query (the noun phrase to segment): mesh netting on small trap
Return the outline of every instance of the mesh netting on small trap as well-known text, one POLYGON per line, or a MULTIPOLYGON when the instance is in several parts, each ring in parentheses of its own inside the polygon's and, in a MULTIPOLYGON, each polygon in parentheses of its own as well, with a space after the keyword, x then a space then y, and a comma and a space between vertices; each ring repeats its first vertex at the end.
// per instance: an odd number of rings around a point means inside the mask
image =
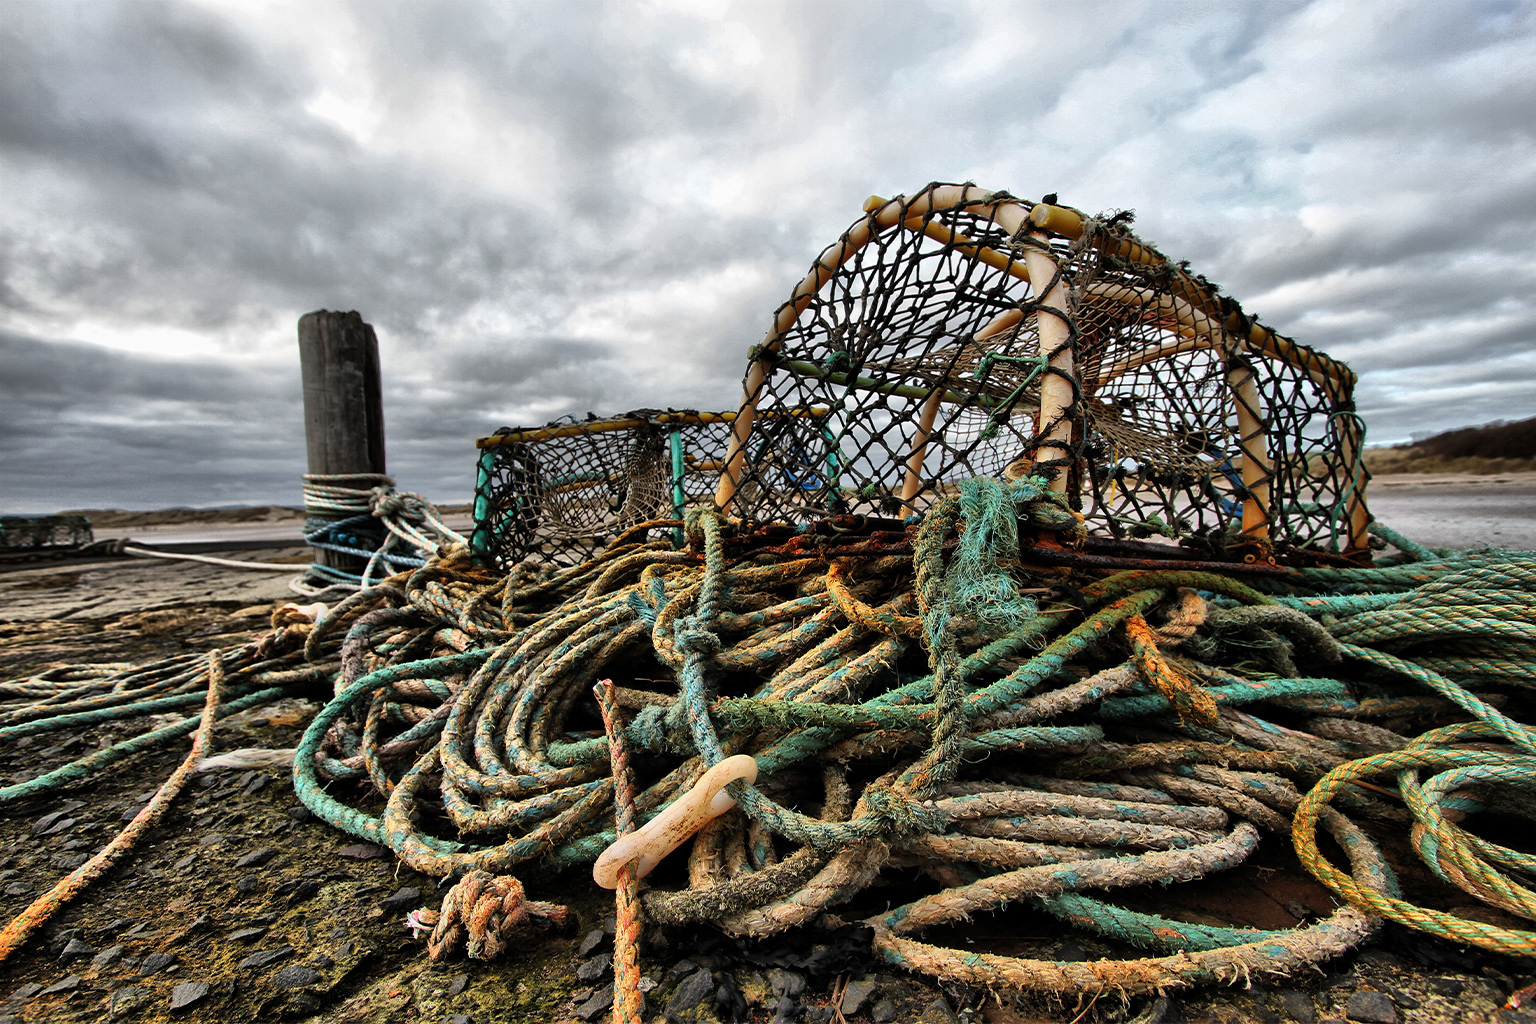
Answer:
POLYGON ((1344 365, 1258 324, 1220 290, 1132 234, 1126 213, 1095 218, 1049 200, 1035 203, 968 185, 934 184, 908 197, 868 200, 864 215, 815 261, 751 354, 738 413, 634 413, 621 417, 507 432, 482 440, 475 549, 501 568, 531 555, 564 563, 587 555, 627 526, 710 501, 746 524, 806 523, 842 514, 911 521, 970 477, 1043 477, 1082 515, 1092 535, 1122 545, 1175 542, 1205 558, 1255 561, 1278 556, 1361 559, 1367 551, 1363 426, 1353 407, 1354 376, 1344 365))
MULTIPOLYGON (((592 555, 625 530, 645 521, 682 518, 688 509, 712 502, 735 414, 686 410, 640 410, 613 417, 558 421, 536 428, 504 429, 477 442, 480 449, 471 547, 479 559, 504 570, 529 557, 555 564, 575 564, 592 555)), ((807 432, 816 437, 828 410, 812 408, 766 410, 751 445, 759 460, 779 459, 775 487, 819 487, 837 468, 825 460, 826 440, 815 446, 824 456, 818 463, 804 450, 801 439, 807 432)))

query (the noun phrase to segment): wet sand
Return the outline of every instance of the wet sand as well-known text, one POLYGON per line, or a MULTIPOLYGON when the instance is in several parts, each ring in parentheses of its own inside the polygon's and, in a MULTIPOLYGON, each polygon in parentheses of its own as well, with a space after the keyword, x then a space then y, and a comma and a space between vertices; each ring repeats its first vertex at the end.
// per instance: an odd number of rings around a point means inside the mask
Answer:
POLYGON ((1399 474, 1374 478, 1368 493, 1368 505, 1377 520, 1408 538, 1426 545, 1465 548, 1488 545, 1517 550, 1536 550, 1536 472, 1489 476, 1399 474))

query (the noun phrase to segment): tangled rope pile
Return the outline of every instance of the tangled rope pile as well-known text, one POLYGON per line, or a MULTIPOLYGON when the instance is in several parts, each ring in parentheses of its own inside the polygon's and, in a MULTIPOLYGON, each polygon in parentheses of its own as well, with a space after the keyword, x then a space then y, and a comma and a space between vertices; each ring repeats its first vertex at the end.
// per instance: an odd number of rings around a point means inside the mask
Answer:
MULTIPOLYGON (((639 916, 666 927, 704 921, 733 936, 760 937, 857 910, 885 961, 941 978, 1011 990, 1150 992, 1292 970, 1358 946, 1384 917, 1485 948, 1528 955, 1535 935, 1405 903, 1375 837, 1404 832, 1436 875, 1507 914, 1530 918, 1536 899, 1519 879, 1534 858, 1469 832, 1463 820, 1483 809, 1529 814, 1500 790, 1532 787, 1536 772, 1524 693, 1536 677, 1536 564, 1531 553, 1430 551, 1380 530, 1400 551, 1372 568, 1316 568, 1234 578, 1221 568, 1117 571, 1036 562, 1020 531, 1048 529, 1070 544, 1082 526, 1059 498, 1030 480, 968 482, 898 541, 846 531, 785 545, 783 532, 736 533, 713 511, 636 525, 591 561, 564 570, 525 562, 503 576, 476 567, 460 545, 349 597, 312 626, 305 617, 224 658, 229 684, 215 715, 324 679, 333 695, 308 726, 294 764, 295 791, 312 812, 348 833, 387 846, 412 868, 473 887, 439 917, 432 955, 468 940, 485 956, 519 918, 506 908, 513 872, 526 877, 590 863, 625 830, 645 824, 728 756, 750 754, 759 774, 726 788, 738 805, 696 835, 685 867, 648 888, 620 872, 621 932, 636 940, 639 916), (1197 924, 1117 906, 1105 894, 1205 877, 1241 864, 1265 841, 1293 839, 1301 863, 1347 902, 1325 919, 1282 931, 1197 924), (1024 900, 1076 926, 1150 952, 1139 958, 1070 962, 951 950, 922 941, 924 931, 1024 900), (892 872, 927 887, 911 903, 876 912, 860 894, 892 872), (1317 828, 1330 833, 1349 865, 1337 867, 1318 848, 1317 828), (688 548, 646 538, 684 527, 688 548)), ((78 715, 190 705, 206 697, 208 671, 183 660, 89 676, 60 672, 5 686, 7 728, 63 728, 78 715)), ((635 1019, 635 958, 616 955, 618 1014, 635 1019)), ((80 778, 96 765, 80 763, 27 792, 80 778)))
MULTIPOLYGON (((752 754, 762 781, 729 787, 740 807, 706 826, 693 843, 686 888, 643 890, 644 915, 665 926, 706 921, 735 936, 765 936, 815 919, 854 899, 884 871, 917 868, 936 881, 939 891, 867 920, 887 961, 944 978, 1013 989, 1149 991, 1292 969, 1358 945, 1384 911, 1359 893, 1396 897, 1393 875, 1358 817, 1395 824, 1405 813, 1347 775, 1464 762, 1412 751, 1389 765, 1353 757, 1407 742, 1395 729, 1468 717, 1517 749, 1527 729, 1470 688, 1522 686, 1533 677, 1530 555, 1425 551, 1399 539, 1405 553, 1372 569, 1309 569, 1242 582, 1214 571, 1078 572, 1030 564, 1013 524, 1047 525, 1069 537, 1077 523, 1054 496, 1027 481, 976 481, 935 508, 913 533, 911 555, 780 556, 735 536, 710 512, 688 518, 689 550, 642 538, 675 522, 643 523, 590 562, 561 572, 523 565, 496 579, 452 554, 373 590, 368 610, 320 628, 345 634, 337 696, 311 722, 295 766, 296 790, 313 812, 429 874, 546 872, 589 862, 616 838, 611 745, 590 690, 610 676, 640 822, 654 816, 728 755, 752 754), (1323 921, 1282 932, 1200 926, 1121 909, 1084 893, 1193 879, 1240 864, 1267 834, 1289 835, 1294 814, 1302 861, 1351 903, 1323 921), (915 938, 924 930, 1024 899, 1107 937, 1177 953, 1132 960, 1060 963, 940 950, 915 938), (325 780, 368 780, 386 802, 377 816, 345 802, 325 780), (1320 823, 1347 854, 1347 873, 1322 861, 1311 836, 1320 823)), ((1478 806, 1452 790, 1518 775, 1510 754, 1474 759, 1477 772, 1402 790, 1442 877, 1501 895, 1504 908, 1526 906, 1488 863, 1523 868, 1522 857, 1457 830, 1436 806, 1464 814, 1478 806)), ((1471 928, 1491 948, 1522 952, 1505 931, 1471 928)), ((1419 742, 1432 752, 1472 734, 1430 732, 1419 742)))

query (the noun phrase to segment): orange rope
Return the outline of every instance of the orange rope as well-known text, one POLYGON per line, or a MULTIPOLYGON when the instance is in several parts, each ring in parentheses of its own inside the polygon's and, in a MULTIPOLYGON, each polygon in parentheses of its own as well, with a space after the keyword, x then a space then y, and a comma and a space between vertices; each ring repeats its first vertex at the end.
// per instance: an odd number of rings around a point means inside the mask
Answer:
POLYGON ((1172 703, 1181 721, 1192 721, 1197 724, 1209 726, 1218 722, 1219 713, 1215 700, 1206 690, 1175 669, 1162 655, 1158 648, 1155 633, 1142 616, 1134 615, 1126 620, 1125 629, 1138 670, 1146 682, 1172 703))
MULTIPOLYGON (((615 891, 616 927, 613 964, 615 981, 612 1017, 614 1024, 641 1024, 643 996, 640 990, 639 950, 641 926, 641 911, 638 895, 637 864, 631 862, 620 867, 615 891)), ((594 687, 609 741, 611 765, 615 784, 615 814, 616 836, 622 837, 635 829, 634 791, 613 682, 605 679, 594 687)))

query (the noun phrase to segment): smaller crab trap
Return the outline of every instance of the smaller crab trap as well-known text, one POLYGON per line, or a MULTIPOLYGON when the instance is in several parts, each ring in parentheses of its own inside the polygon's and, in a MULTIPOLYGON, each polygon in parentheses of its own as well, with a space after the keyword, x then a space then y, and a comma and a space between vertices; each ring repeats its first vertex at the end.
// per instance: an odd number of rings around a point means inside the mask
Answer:
MULTIPOLYGON (((536 428, 505 428, 476 442, 481 452, 478 465, 471 550, 478 561, 505 571, 528 557, 554 564, 575 564, 589 557, 623 531, 644 522, 682 518, 688 508, 712 502, 736 413, 640 410, 613 417, 558 421, 536 428)), ((762 411, 748 447, 756 465, 768 468, 744 490, 745 494, 766 481, 771 487, 820 492, 837 485, 838 468, 831 436, 821 427, 829 413, 825 408, 783 407, 762 411)))
POLYGON ((753 350, 716 493, 716 505, 746 523, 800 522, 842 514, 911 519, 973 476, 1045 478, 1097 536, 1126 544, 1175 541, 1209 559, 1268 562, 1275 554, 1358 559, 1367 551, 1363 426, 1353 407, 1354 376, 1346 367, 1257 323, 1230 299, 1129 232, 1129 214, 1094 218, 1054 201, 1035 203, 968 185, 934 184, 910 197, 868 200, 865 215, 825 250, 777 313, 763 342, 753 350), (782 416, 784 409, 827 408, 814 423, 782 416), (792 474, 785 467, 824 465, 837 472, 792 474))

